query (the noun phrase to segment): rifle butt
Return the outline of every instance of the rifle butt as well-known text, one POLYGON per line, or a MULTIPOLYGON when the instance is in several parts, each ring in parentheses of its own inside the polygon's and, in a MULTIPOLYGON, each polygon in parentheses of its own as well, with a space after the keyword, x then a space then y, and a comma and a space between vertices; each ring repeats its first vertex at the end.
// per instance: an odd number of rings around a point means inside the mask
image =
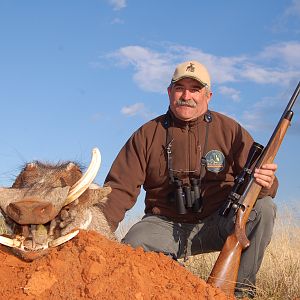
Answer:
POLYGON ((234 233, 232 235, 228 236, 222 250, 219 255, 217 260, 215 264, 207 281, 207 283, 215 287, 219 288, 228 296, 234 296, 235 287, 238 275, 238 271, 239 267, 242 250, 243 250, 241 245, 237 239, 234 233))

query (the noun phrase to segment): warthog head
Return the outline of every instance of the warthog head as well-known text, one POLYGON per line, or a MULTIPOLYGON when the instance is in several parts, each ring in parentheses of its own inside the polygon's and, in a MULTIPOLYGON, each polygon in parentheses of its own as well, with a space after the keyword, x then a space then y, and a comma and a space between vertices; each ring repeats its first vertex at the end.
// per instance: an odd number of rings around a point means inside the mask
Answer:
MULTIPOLYGON (((28 163, 17 177, 11 188, 0 188, 0 210, 2 214, 2 235, 0 231, 0 243, 12 248, 14 253, 26 260, 33 260, 46 252, 49 248, 57 246, 69 240, 78 234, 78 229, 85 229, 90 228, 101 231, 101 224, 92 218, 104 218, 101 212, 101 205, 106 199, 107 194, 112 190, 108 187, 100 187, 92 182, 96 176, 101 162, 100 151, 96 148, 93 150, 91 163, 84 175, 78 165, 72 162, 54 165, 46 164, 36 161, 37 162, 28 163)), ((107 232, 107 227, 102 229, 107 232)), ((104 226, 108 226, 105 222, 104 226)))

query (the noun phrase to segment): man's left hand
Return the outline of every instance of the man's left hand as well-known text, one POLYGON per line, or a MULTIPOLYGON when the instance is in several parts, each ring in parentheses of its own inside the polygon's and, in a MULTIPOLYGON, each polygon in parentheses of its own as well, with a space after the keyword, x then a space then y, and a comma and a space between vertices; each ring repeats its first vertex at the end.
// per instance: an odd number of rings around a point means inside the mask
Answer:
POLYGON ((270 189, 274 181, 275 177, 275 172, 277 169, 277 164, 272 163, 270 164, 265 164, 260 167, 262 168, 256 169, 255 168, 254 177, 255 179, 258 184, 265 188, 270 189))

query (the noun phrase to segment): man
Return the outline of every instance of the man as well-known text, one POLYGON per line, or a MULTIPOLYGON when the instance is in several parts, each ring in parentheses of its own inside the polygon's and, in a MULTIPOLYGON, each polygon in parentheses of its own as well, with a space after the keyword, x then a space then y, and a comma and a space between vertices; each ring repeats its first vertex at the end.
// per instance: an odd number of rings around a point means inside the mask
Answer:
MULTIPOLYGON (((145 217, 132 227, 122 241, 135 247, 141 246, 147 251, 162 252, 176 259, 184 256, 220 250, 233 228, 234 222, 233 212, 228 218, 219 215, 219 210, 224 204, 237 176, 244 167, 253 140, 247 131, 233 120, 219 113, 207 110, 212 96, 210 77, 205 67, 197 61, 188 61, 177 66, 168 89, 170 105, 167 113, 146 123, 134 133, 121 150, 113 164, 105 182, 113 188, 103 211, 114 231, 126 213, 135 203, 141 187, 145 188, 145 217)), ((276 193, 278 183, 274 174, 277 168, 276 164, 266 164, 254 173, 255 180, 263 187, 247 224, 247 232, 251 245, 242 255, 238 278, 238 289, 255 284, 256 274, 260 266, 264 252, 271 239, 276 210, 272 198, 276 193)))

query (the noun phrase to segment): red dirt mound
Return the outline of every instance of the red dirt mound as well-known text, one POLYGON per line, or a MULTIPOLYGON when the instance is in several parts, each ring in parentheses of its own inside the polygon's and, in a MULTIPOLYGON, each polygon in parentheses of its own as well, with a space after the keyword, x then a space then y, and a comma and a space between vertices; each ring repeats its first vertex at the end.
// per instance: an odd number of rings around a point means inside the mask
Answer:
POLYGON ((116 300, 131 299, 139 300, 154 299, 227 299, 225 295, 219 290, 206 285, 204 281, 193 275, 182 266, 162 254, 152 253, 145 253, 141 248, 135 250, 128 246, 108 240, 97 233, 82 231, 77 237, 65 244, 50 251, 49 254, 30 263, 25 262, 8 253, 6 246, 0 247, 0 299, 112 299, 116 300))

